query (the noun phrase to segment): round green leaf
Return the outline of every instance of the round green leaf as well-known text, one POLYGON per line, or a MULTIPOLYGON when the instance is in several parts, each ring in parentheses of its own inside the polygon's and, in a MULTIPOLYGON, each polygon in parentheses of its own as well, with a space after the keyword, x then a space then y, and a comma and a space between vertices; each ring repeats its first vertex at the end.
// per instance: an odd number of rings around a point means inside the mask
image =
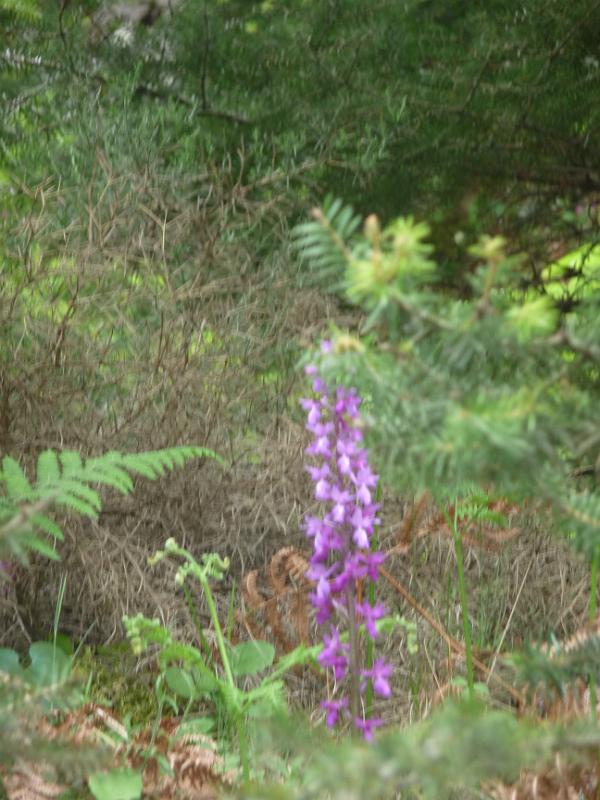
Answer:
POLYGON ((239 643, 232 648, 230 657, 232 672, 237 676, 241 676, 255 674, 270 666, 273 662, 275 654, 275 648, 269 643, 264 641, 255 640, 247 642, 239 643))
POLYGON ((30 645, 29 654, 32 664, 24 671, 27 677, 36 687, 46 687, 64 682, 70 675, 73 660, 60 647, 48 642, 37 642, 30 645))
POLYGON ((195 700, 200 694, 191 673, 187 670, 177 667, 168 667, 164 672, 166 682, 169 688, 177 695, 187 700, 195 700))
POLYGON ((0 648, 0 671, 16 677, 21 677, 23 673, 23 670, 20 663, 18 654, 14 650, 7 648, 0 648))
POLYGON ((90 790, 96 800, 139 800, 142 794, 142 777, 140 773, 128 768, 117 768, 103 773, 97 773, 91 776, 88 782, 90 790))

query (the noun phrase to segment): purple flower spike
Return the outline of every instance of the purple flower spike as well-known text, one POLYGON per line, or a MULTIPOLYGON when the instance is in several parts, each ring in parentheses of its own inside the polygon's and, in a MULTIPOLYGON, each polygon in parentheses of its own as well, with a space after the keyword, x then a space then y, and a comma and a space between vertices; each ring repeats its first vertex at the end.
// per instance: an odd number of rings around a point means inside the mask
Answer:
MULTIPOLYGON (((377 695, 388 698, 391 693, 389 679, 393 668, 379 659, 368 670, 363 667, 360 635, 352 637, 354 653, 341 637, 336 620, 357 631, 361 621, 371 639, 377 636, 376 621, 386 614, 383 606, 356 602, 359 582, 365 579, 376 582, 385 554, 371 551, 372 534, 379 521, 376 515, 379 507, 372 498, 379 479, 369 466, 368 453, 361 445, 363 436, 360 426, 361 398, 355 390, 338 387, 331 393, 314 364, 305 369, 317 398, 300 400, 307 415, 306 428, 312 439, 305 452, 315 460, 307 469, 314 483, 314 499, 323 506, 321 516, 305 516, 304 530, 314 546, 307 577, 315 583, 315 590, 308 596, 316 612, 316 624, 330 626, 323 638, 324 646, 317 659, 323 668, 331 669, 337 682, 352 676, 351 686, 355 687, 351 696, 322 702, 328 727, 335 727, 342 715, 350 716, 369 742, 373 737, 373 731, 383 723, 377 719, 362 719, 359 715, 361 700, 358 695, 365 692, 369 678, 377 695)), ((334 348, 329 340, 320 345, 323 355, 331 354, 334 348)))

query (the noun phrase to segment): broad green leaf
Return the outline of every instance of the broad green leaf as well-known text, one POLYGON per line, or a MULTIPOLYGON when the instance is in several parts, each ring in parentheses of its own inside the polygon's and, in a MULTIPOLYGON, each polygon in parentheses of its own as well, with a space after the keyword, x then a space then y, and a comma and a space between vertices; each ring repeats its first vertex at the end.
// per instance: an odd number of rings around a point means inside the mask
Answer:
POLYGON ((142 795, 142 776, 138 771, 127 768, 115 768, 108 772, 96 773, 89 778, 88 783, 91 792, 96 800, 138 800, 142 795))
POLYGON ((193 700, 199 697, 201 693, 197 689, 194 678, 190 671, 184 669, 179 667, 168 667, 164 672, 165 679, 168 686, 175 694, 187 700, 193 700))
POLYGON ((219 689, 220 682, 216 676, 208 669, 202 666, 198 666, 191 669, 194 678, 197 691, 203 694, 208 694, 213 693, 219 689))
POLYGON ((183 661, 188 666, 202 666, 203 662, 201 654, 195 647, 178 642, 170 642, 162 648, 160 655, 161 664, 166 665, 174 661, 183 661))
POLYGON ((10 675, 18 677, 22 677, 23 673, 23 669, 20 663, 19 656, 14 650, 7 648, 0 648, 0 672, 8 673, 10 675))
POLYGON ((239 676, 255 674, 270 666, 273 662, 275 654, 275 649, 273 645, 264 641, 255 640, 247 642, 243 642, 236 645, 231 649, 231 667, 234 675, 239 676))
POLYGON ((71 638, 67 634, 63 633, 58 633, 56 637, 56 644, 66 655, 70 657, 74 655, 75 650, 73 642, 71 638))
POLYGON ((27 677, 36 687, 47 687, 62 683, 69 677, 72 666, 72 659, 59 647, 47 642, 35 642, 30 646, 29 653, 31 664, 24 672, 27 677))

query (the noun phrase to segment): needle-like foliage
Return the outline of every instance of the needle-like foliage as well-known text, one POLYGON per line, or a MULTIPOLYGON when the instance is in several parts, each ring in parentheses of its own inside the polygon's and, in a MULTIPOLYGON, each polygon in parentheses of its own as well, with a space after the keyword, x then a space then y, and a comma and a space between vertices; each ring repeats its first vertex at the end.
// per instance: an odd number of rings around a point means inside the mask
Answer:
POLYGON ((412 491, 428 488, 435 496, 460 494, 465 484, 475 485, 520 497, 549 501, 577 546, 591 555, 600 545, 600 495, 598 491, 598 421, 600 350, 596 325, 600 293, 594 274, 574 309, 565 314, 553 293, 542 287, 536 292, 519 287, 519 256, 508 254, 506 242, 499 238, 485 238, 463 256, 474 261, 468 294, 443 289, 427 243, 428 226, 401 219, 382 229, 374 217, 366 219, 363 239, 344 242, 341 231, 331 231, 331 222, 323 216, 303 227, 301 241, 307 258, 318 274, 322 264, 321 254, 338 235, 345 263, 339 276, 347 299, 362 306, 369 313, 360 339, 339 335, 331 353, 319 356, 322 371, 356 387, 371 399, 368 438, 382 473, 400 489, 412 491))

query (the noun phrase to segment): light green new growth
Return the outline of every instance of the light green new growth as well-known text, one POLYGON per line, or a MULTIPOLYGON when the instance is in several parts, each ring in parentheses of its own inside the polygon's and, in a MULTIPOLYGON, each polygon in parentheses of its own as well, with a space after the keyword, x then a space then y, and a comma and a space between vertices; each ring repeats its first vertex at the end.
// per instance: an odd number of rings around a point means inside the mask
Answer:
POLYGON ((248 717, 252 714, 272 713, 285 705, 281 676, 290 669, 315 658, 318 648, 299 647, 280 660, 254 689, 245 690, 238 687, 236 678, 257 674, 272 666, 275 655, 275 648, 268 642, 254 640, 233 645, 226 636, 221 625, 210 582, 222 580, 229 565, 228 559, 223 559, 216 553, 203 554, 201 564, 184 548, 171 537, 165 544, 164 550, 159 550, 148 560, 152 567, 168 557, 184 561, 175 574, 175 584, 183 588, 197 631, 201 649, 177 641, 168 628, 162 626, 157 619, 151 620, 140 614, 134 617, 124 617, 123 622, 134 653, 139 655, 153 645, 157 645, 161 675, 157 685, 165 701, 167 689, 172 692, 171 704, 177 705, 177 698, 184 698, 187 703, 186 711, 197 701, 208 700, 215 706, 215 718, 235 729, 243 777, 246 782, 250 777, 249 737, 247 730, 248 717), (204 631, 198 625, 199 616, 189 593, 185 592, 187 578, 192 578, 199 583, 209 614, 220 659, 223 677, 210 652, 206 652, 204 631))

